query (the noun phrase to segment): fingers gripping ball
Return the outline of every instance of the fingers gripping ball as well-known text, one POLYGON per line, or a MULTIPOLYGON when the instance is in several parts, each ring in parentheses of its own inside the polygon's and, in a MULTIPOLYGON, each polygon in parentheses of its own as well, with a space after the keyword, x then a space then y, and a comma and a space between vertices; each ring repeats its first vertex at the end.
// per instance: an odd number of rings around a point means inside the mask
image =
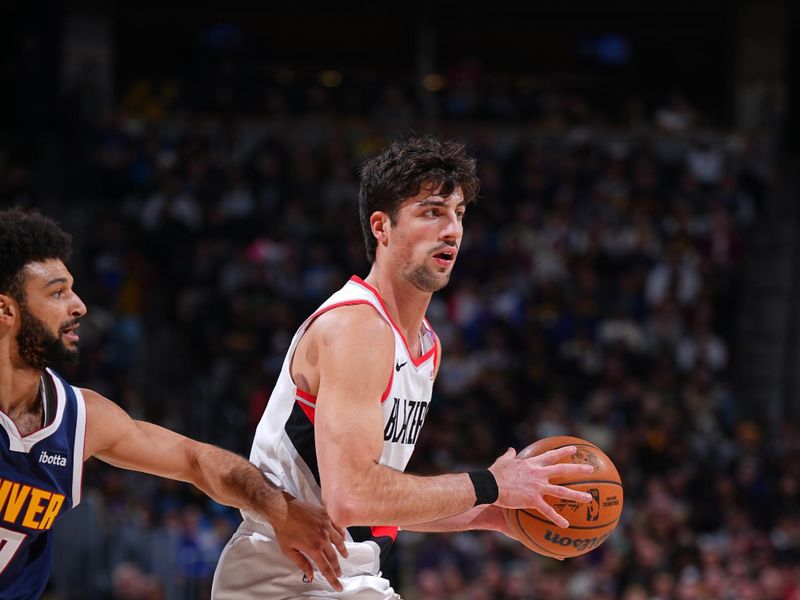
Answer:
POLYGON ((607 455, 593 444, 583 439, 566 436, 556 436, 542 439, 527 447, 518 454, 517 458, 526 458, 539 455, 547 451, 573 445, 577 447, 577 452, 561 462, 586 463, 594 466, 594 472, 587 477, 574 478, 566 477, 552 479, 551 483, 589 493, 594 500, 586 504, 548 496, 544 499, 571 523, 569 528, 560 528, 535 509, 503 509, 506 521, 516 538, 533 551, 545 556, 561 559, 581 555, 599 546, 609 537, 616 527, 623 507, 623 489, 618 471, 607 455))

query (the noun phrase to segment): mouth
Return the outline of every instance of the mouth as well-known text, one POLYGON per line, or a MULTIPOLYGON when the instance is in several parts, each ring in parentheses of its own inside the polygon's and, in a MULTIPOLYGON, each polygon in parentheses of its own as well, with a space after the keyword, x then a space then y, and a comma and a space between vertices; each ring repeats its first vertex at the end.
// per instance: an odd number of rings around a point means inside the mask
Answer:
POLYGON ((452 265, 456 257, 457 251, 453 249, 447 249, 436 253, 432 255, 434 260, 439 266, 448 267, 452 265))
POLYGON ((61 330, 61 337, 67 341, 75 343, 79 342, 79 337, 78 330, 80 326, 78 323, 67 328, 61 330))

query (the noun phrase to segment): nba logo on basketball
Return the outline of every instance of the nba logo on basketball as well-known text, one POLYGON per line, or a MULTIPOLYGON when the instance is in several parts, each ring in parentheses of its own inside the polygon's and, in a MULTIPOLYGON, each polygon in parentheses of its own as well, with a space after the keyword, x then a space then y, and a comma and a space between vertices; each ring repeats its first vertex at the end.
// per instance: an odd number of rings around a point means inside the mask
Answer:
POLYGON ((591 494, 592 499, 591 503, 587 507, 587 512, 586 521, 597 521, 599 518, 600 509, 600 505, 599 498, 600 494, 599 490, 595 488, 587 490, 587 493, 591 494))

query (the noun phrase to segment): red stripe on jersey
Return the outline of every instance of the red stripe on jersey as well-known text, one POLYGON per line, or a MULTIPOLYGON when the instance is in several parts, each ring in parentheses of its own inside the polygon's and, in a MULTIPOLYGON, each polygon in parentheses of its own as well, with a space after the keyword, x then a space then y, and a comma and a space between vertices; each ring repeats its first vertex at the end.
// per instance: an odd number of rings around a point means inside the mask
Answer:
POLYGON ((298 405, 308 418, 312 425, 314 424, 315 412, 315 408, 307 405, 306 403, 302 401, 298 398, 295 399, 298 405))
POLYGON ((306 392, 299 388, 296 388, 296 395, 305 400, 313 404, 317 403, 316 402, 316 397, 307 392, 306 392))
MULTIPOLYGON (((352 300, 335 303, 322 308, 308 317, 304 324, 306 328, 309 327, 312 321, 321 315, 333 309, 344 306, 359 305, 363 304, 373 306, 368 300, 364 300, 356 299, 357 300, 352 300)), ((382 317, 380 313, 377 314, 382 317)))
POLYGON ((366 289, 372 293, 378 301, 386 314, 386 316, 393 328, 399 335, 414 366, 418 367, 431 357, 435 352, 436 345, 421 356, 416 359, 412 356, 405 336, 393 320, 382 298, 376 289, 357 276, 353 275, 350 280, 366 289))
POLYGON ((395 540, 398 532, 398 527, 386 526, 374 526, 370 528, 373 537, 389 537, 393 540, 395 540))

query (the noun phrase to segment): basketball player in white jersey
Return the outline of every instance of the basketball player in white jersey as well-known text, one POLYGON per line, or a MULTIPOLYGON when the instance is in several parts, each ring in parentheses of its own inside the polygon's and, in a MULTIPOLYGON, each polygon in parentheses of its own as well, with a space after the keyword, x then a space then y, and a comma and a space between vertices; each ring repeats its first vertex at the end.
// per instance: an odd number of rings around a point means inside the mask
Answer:
POLYGON ((334 545, 346 554, 342 531, 335 527, 319 507, 290 497, 265 480, 263 473, 243 458, 207 444, 200 443, 153 424, 134 420, 114 403, 94 391, 71 386, 52 369, 78 359, 79 324, 87 309, 73 288, 73 278, 65 264, 71 249, 71 239, 55 222, 37 213, 13 209, 0 210, 0 600, 24 600, 41 597, 47 583, 52 561, 52 526, 80 501, 84 461, 93 456, 113 465, 191 483, 220 503, 255 512, 275 528, 285 559, 312 579, 315 573, 309 560, 313 560, 330 585, 338 587, 339 564, 334 545))
POLYGON ((500 508, 534 507, 562 527, 568 522, 543 500, 544 494, 582 503, 591 500, 590 495, 548 483, 551 478, 592 472, 589 465, 555 464, 576 451, 574 447, 551 451, 533 459, 517 460, 511 448, 485 470, 425 477, 403 473, 428 412, 433 383, 441 362, 439 341, 424 316, 432 294, 448 282, 462 239, 462 221, 466 208, 479 191, 474 162, 457 143, 429 138, 414 138, 392 145, 365 164, 361 172, 360 213, 371 271, 364 280, 354 276, 301 325, 290 345, 283 367, 254 439, 250 460, 277 484, 298 498, 324 506, 335 523, 347 529, 348 558, 341 560, 343 592, 336 591, 322 578, 309 579, 281 555, 271 527, 249 511, 220 558, 212 592, 214 600, 239 600, 257 598, 399 598, 388 581, 380 576, 380 563, 400 528, 421 531, 495 530, 510 535, 500 508))

